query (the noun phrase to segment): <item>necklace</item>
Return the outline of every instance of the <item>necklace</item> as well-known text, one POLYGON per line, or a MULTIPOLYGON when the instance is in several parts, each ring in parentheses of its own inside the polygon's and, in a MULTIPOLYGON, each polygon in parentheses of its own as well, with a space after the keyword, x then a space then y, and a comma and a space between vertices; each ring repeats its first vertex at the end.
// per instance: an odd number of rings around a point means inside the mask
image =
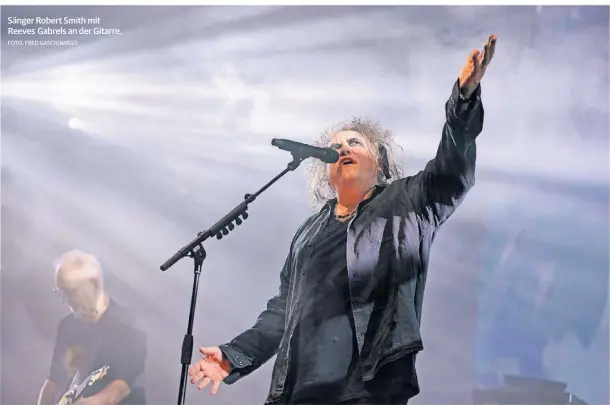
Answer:
POLYGON ((341 221, 341 222, 346 220, 350 218, 355 215, 356 210, 354 210, 346 214, 340 215, 335 212, 335 216, 337 220, 341 221))

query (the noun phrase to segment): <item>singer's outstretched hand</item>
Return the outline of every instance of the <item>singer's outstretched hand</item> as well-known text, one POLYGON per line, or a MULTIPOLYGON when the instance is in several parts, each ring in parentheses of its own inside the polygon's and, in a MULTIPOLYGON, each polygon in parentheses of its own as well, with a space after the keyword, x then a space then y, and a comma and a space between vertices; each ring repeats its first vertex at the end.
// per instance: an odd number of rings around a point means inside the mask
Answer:
POLYGON ((475 49, 469 55, 459 74, 459 85, 463 95, 467 98, 472 94, 479 84, 484 75, 489 64, 494 56, 497 37, 492 33, 484 45, 483 50, 475 49))
POLYGON ((189 371, 190 380, 192 384, 198 384, 198 389, 202 390, 211 383, 210 394, 215 395, 223 379, 229 375, 231 368, 229 361, 225 359, 222 352, 219 347, 200 347, 199 350, 203 357, 197 362, 190 366, 189 371))

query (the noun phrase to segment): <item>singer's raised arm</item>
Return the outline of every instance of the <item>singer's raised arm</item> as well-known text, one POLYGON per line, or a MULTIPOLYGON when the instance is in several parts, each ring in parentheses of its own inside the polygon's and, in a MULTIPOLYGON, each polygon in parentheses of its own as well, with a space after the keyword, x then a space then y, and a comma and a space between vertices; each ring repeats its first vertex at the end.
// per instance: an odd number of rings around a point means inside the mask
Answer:
POLYGON ((418 204, 424 207, 428 212, 431 221, 438 227, 448 219, 462 201, 469 190, 474 186, 475 180, 476 147, 475 140, 483 130, 484 111, 481 99, 481 89, 480 84, 469 98, 463 98, 460 94, 460 87, 456 80, 452 93, 445 105, 446 121, 443 127, 440 143, 435 157, 428 162, 424 170, 411 178, 402 179, 407 183, 408 198, 416 199, 418 204))

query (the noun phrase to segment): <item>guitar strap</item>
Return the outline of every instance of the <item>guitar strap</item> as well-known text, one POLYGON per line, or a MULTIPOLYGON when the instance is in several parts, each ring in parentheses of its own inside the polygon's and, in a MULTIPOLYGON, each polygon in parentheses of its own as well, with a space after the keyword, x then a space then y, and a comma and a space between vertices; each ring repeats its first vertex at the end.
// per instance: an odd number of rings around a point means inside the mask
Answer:
POLYGON ((71 391, 77 388, 80 383, 81 379, 80 374, 80 369, 77 369, 69 385, 69 387, 68 391, 71 391))

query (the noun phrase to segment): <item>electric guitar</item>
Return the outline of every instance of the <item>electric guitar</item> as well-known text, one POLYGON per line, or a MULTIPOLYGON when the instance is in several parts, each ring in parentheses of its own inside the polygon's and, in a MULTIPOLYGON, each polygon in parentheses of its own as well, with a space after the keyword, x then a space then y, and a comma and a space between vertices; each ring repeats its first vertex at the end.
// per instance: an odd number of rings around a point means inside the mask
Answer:
POLYGON ((71 405, 79 399, 83 394, 85 390, 104 378, 108 372, 109 366, 104 366, 93 372, 79 385, 71 388, 61 397, 57 404, 58 405, 71 405))

